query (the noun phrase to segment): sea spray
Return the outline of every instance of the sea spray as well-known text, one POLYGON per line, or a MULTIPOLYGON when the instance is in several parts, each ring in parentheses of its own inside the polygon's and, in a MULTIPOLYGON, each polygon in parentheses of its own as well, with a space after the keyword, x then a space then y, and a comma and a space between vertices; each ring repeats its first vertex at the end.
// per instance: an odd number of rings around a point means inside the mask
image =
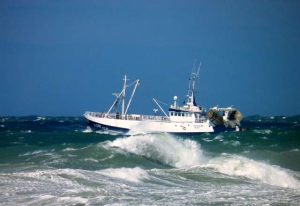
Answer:
POLYGON ((209 160, 207 164, 199 165, 202 167, 212 168, 218 172, 229 175, 234 176, 238 176, 248 178, 253 180, 257 180, 263 183, 272 185, 277 186, 298 189, 300 188, 300 181, 293 177, 290 171, 284 169, 274 165, 270 165, 266 163, 260 162, 237 155, 232 155, 224 154, 219 157, 213 158, 209 160))
POLYGON ((300 183, 291 173, 291 172, 278 166, 268 164, 237 155, 222 154, 221 156, 210 158, 203 155, 200 144, 195 141, 188 139, 183 140, 170 134, 146 134, 120 138, 106 144, 112 147, 118 147, 125 151, 149 158, 177 168, 193 168, 197 167, 202 168, 210 168, 224 174, 232 176, 238 176, 254 180, 257 180, 263 183, 283 187, 300 189, 300 183))
POLYGON ((200 144, 194 141, 187 139, 179 139, 169 134, 146 134, 144 135, 139 135, 122 138, 119 138, 111 142, 108 142, 108 145, 112 147, 118 147, 128 152, 147 157, 161 162, 168 165, 176 167, 189 167, 204 162, 204 157, 200 148, 200 144))

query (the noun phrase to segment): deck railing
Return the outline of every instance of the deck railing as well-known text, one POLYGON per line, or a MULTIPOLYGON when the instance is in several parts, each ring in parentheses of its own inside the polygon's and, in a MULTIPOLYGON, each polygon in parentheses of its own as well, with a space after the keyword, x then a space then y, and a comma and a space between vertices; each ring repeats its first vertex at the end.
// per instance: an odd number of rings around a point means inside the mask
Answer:
POLYGON ((106 114, 106 113, 91 112, 87 112, 84 114, 90 116, 94 117, 105 118, 103 117, 114 119, 134 120, 142 121, 143 120, 163 121, 169 121, 169 118, 164 116, 145 115, 128 115, 130 114, 124 115, 122 116, 121 114, 113 113, 106 114))
MULTIPOLYGON (((85 115, 88 116, 103 118, 117 119, 130 120, 135 120, 140 121, 144 120, 161 121, 170 121, 169 117, 163 116, 145 115, 139 115, 131 114, 133 115, 128 114, 123 116, 121 114, 113 113, 105 114, 107 113, 93 112, 86 112, 85 115)), ((203 116, 195 119, 195 122, 198 123, 203 123, 208 120, 207 119, 207 118, 203 116)))

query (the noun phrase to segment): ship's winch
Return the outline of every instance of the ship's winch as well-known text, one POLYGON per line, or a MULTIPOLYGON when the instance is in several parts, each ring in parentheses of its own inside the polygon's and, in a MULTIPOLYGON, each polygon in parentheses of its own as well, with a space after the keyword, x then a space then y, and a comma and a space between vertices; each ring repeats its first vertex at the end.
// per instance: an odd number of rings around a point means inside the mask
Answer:
POLYGON ((212 108, 208 111, 207 116, 212 123, 217 126, 218 125, 224 125, 225 127, 236 128, 237 126, 240 127, 240 123, 243 118, 241 112, 234 108, 228 107, 230 108, 219 108, 215 107, 213 108, 212 108))

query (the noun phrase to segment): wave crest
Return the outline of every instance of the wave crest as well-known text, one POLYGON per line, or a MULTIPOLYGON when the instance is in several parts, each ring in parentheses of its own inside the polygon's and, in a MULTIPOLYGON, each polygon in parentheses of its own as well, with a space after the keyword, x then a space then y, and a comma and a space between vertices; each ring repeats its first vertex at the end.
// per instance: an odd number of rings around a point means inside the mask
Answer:
POLYGON ((108 142, 108 145, 112 147, 118 147, 128 152, 147 157, 164 163, 168 165, 181 168, 182 167, 189 167, 203 162, 203 158, 202 151, 200 148, 200 144, 194 141, 188 139, 184 140, 175 138, 169 134, 148 134, 144 135, 131 136, 124 138, 119 138, 111 142, 108 142))
POLYGON ((244 177, 253 180, 257 180, 260 182, 271 185, 296 189, 300 188, 300 181, 293 177, 290 171, 274 165, 271 165, 244 157, 236 155, 222 154, 221 156, 210 158, 204 156, 200 145, 195 141, 188 139, 182 140, 184 139, 177 138, 169 134, 147 134, 145 135, 141 135, 119 138, 111 142, 106 143, 111 147, 117 147, 128 152, 162 162, 165 164, 179 168, 193 169, 196 168, 210 168, 220 173, 232 176, 244 177))
POLYGON ((199 166, 204 167, 212 168, 221 173, 233 176, 245 177, 249 179, 256 180, 266 184, 283 187, 290 188, 300 188, 300 182, 291 175, 288 171, 284 169, 274 165, 270 165, 240 156, 234 155, 226 155, 226 154, 219 157, 209 160, 207 164, 199 166))

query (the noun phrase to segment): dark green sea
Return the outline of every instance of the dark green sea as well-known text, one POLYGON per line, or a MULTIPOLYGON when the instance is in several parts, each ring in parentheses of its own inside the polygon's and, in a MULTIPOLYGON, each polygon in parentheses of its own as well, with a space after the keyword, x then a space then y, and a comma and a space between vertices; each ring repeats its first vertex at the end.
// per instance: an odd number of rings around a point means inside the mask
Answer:
POLYGON ((82 117, 47 117, 29 116, 27 117, 0 117, 0 205, 7 205, 300 205, 300 116, 288 117, 279 116, 275 117, 254 116, 246 118, 242 123, 247 130, 240 132, 228 132, 185 137, 166 134, 143 134, 130 136, 114 135, 91 131, 82 117))

